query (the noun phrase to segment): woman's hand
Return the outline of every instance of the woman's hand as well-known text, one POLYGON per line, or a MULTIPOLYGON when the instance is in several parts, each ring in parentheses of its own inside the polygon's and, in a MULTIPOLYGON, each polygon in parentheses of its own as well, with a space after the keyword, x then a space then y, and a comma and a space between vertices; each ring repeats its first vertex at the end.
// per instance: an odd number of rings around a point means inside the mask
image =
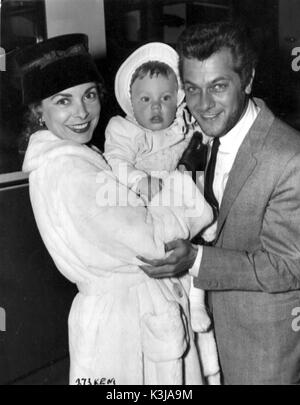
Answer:
POLYGON ((193 265, 196 259, 198 251, 197 247, 191 244, 191 242, 187 240, 178 239, 178 240, 173 241, 166 244, 165 247, 166 252, 170 252, 172 253, 163 259, 158 259, 150 260, 140 256, 137 256, 138 259, 147 264, 139 266, 149 277, 156 278, 176 277, 189 270, 193 265))

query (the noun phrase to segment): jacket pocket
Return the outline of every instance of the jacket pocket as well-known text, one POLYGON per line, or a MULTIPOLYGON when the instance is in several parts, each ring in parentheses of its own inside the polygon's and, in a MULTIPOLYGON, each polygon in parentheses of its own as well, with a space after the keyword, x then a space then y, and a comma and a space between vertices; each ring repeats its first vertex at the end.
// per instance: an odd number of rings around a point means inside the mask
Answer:
POLYGON ((185 331, 183 315, 181 313, 180 306, 175 302, 167 302, 164 312, 157 314, 148 313, 144 314, 141 320, 142 349, 146 357, 153 362, 161 362, 175 360, 181 358, 186 351, 188 338, 185 331))

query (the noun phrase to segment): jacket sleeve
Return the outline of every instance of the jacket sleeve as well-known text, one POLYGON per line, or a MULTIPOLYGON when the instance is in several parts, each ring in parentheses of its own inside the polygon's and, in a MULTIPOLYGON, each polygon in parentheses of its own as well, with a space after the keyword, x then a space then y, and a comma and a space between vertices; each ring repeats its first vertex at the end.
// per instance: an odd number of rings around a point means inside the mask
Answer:
POLYGON ((105 137, 104 154, 107 161, 111 167, 114 173, 119 179, 121 182, 131 188, 135 186, 141 179, 147 175, 144 171, 138 170, 135 167, 136 158, 138 151, 138 139, 139 129, 127 120, 119 116, 116 116, 111 119, 105 131, 105 137))
POLYGON ((289 160, 270 197, 264 215, 260 236, 261 246, 259 250, 251 252, 225 249, 220 247, 203 247, 203 254, 198 276, 195 280, 195 286, 208 290, 229 290, 262 291, 270 293, 282 292, 300 289, 300 155, 298 154, 289 160))

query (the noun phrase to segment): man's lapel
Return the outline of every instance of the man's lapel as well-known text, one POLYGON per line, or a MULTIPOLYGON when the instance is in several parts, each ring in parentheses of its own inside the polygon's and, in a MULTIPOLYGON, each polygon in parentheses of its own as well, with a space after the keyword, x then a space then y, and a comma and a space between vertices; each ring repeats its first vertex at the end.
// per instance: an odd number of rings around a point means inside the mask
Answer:
POLYGON ((227 182, 222 201, 218 219, 217 236, 221 230, 232 205, 246 181, 254 169, 257 163, 256 158, 252 154, 252 152, 248 142, 243 142, 237 155, 232 168, 227 182))
POLYGON ((248 134, 245 138, 238 152, 228 178, 221 204, 217 227, 217 240, 223 227, 228 214, 234 202, 245 183, 253 171, 259 158, 258 153, 261 149, 267 134, 274 120, 274 116, 262 101, 258 99, 254 99, 254 100, 261 110, 248 134))

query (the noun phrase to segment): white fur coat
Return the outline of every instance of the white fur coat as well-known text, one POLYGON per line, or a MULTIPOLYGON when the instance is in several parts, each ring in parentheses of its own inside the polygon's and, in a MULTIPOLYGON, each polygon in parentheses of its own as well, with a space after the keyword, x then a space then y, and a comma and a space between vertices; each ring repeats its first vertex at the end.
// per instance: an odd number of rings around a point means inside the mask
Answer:
POLYGON ((156 259, 164 256, 164 243, 177 238, 189 238, 210 222, 212 217, 211 211, 201 194, 194 186, 189 176, 175 172, 165 184, 163 191, 153 199, 149 207, 145 207, 137 195, 119 183, 100 154, 86 146, 58 138, 48 131, 40 131, 32 135, 22 169, 30 174, 30 197, 37 224, 43 240, 59 271, 72 282, 76 283, 79 291, 73 302, 69 317, 70 383, 74 384, 77 378, 114 379, 116 384, 201 384, 202 380, 198 358, 190 326, 187 293, 189 283, 186 276, 180 279, 151 279, 138 268, 137 254, 156 259))

